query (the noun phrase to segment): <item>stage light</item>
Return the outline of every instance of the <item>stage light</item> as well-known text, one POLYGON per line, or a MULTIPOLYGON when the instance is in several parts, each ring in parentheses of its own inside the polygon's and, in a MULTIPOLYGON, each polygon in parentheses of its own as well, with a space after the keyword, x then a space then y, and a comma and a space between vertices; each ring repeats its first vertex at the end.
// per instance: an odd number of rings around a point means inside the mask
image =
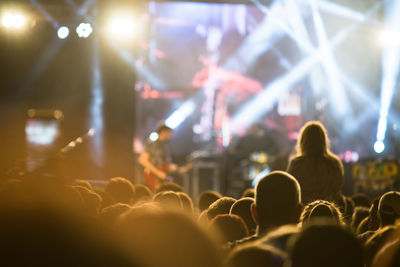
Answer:
POLYGON ((29 1, 40 13, 47 21, 51 23, 53 28, 56 29, 60 28, 59 27, 59 24, 47 10, 39 3, 38 4, 38 0, 29 0, 29 1))
POLYGON ((61 39, 66 39, 64 38, 68 37, 69 33, 69 31, 68 27, 64 26, 63 26, 59 28, 57 32, 58 37, 61 39))
POLYGON ((158 139, 158 134, 156 132, 152 132, 149 136, 149 139, 154 142, 155 141, 158 139))
POLYGON ((177 128, 186 118, 192 114, 195 109, 195 103, 191 100, 190 100, 186 102, 175 111, 165 120, 165 124, 169 127, 173 129, 177 128))
POLYGON ((382 141, 379 140, 375 142, 374 147, 375 152, 379 154, 383 152, 385 148, 385 146, 383 142, 383 141, 382 141))
POLYGON ((89 137, 95 136, 93 135, 96 133, 95 129, 91 128, 90 128, 87 134, 88 134, 89 137))
POLYGON ((138 29, 133 16, 124 14, 122 15, 113 17, 108 21, 107 30, 110 35, 111 38, 113 38, 121 40, 129 40, 133 38, 137 32, 138 29))
POLYGON ((400 45, 400 31, 397 31, 387 30, 380 33, 380 40, 383 46, 384 45, 400 45))
POLYGON ((339 77, 339 73, 335 57, 334 56, 333 50, 330 45, 327 33, 321 16, 317 8, 317 0, 309 0, 312 12, 313 20, 317 35, 317 39, 320 46, 326 48, 322 50, 323 57, 322 55, 321 62, 322 66, 326 74, 329 88, 328 92, 331 100, 335 107, 335 111, 333 115, 339 119, 346 115, 346 117, 352 117, 352 113, 346 92, 339 77))
POLYGON ((14 13, 8 12, 4 14, 2 18, 2 23, 5 28, 11 28, 18 29, 22 28, 25 24, 26 21, 24 16, 19 13, 14 13))
POLYGON ((76 34, 77 32, 78 37, 83 38, 88 38, 92 32, 93 30, 93 29, 90 23, 80 23, 76 29, 76 34))
MULTIPOLYGON (((266 86, 263 91, 252 98, 239 108, 238 112, 234 114, 231 123, 231 130, 234 134, 239 131, 246 130, 254 122, 260 119, 265 114, 271 110, 282 94, 283 94, 296 82, 297 82, 306 75, 309 74, 311 69, 322 60, 325 50, 329 48, 333 50, 340 44, 347 39, 347 37, 361 25, 360 23, 353 23, 352 25, 338 32, 334 37, 330 39, 328 43, 320 47, 312 52, 295 66, 284 74, 268 84, 266 86)), ((373 14, 382 4, 381 2, 375 5, 366 12, 365 13, 367 18, 373 14)), ((251 0, 256 4, 259 2, 256 0, 251 0)))
POLYGON ((400 66, 400 23, 398 19, 398 15, 400 11, 400 2, 396 1, 393 1, 386 6, 385 23, 386 27, 391 30, 382 33, 381 39, 383 43, 382 60, 382 77, 381 86, 379 119, 377 129, 376 144, 375 142, 374 148, 377 153, 381 153, 384 149, 384 143, 387 127, 388 117, 389 113, 395 90, 397 88, 400 66))
POLYGON ((99 44, 97 36, 94 36, 92 44, 92 88, 91 93, 92 95, 90 103, 90 117, 89 122, 92 129, 96 130, 96 135, 93 139, 93 155, 92 155, 95 162, 100 166, 104 163, 104 145, 103 138, 104 140, 103 130, 104 126, 103 109, 103 104, 104 100, 102 78, 102 73, 100 63, 101 57, 99 49, 99 44))
POLYGON ((154 73, 146 66, 137 64, 137 60, 132 54, 129 50, 122 47, 115 43, 111 42, 110 41, 110 46, 117 52, 119 56, 127 65, 131 67, 131 69, 136 71, 140 77, 143 77, 146 81, 150 83, 151 87, 156 88, 163 88, 163 83, 160 78, 154 73))

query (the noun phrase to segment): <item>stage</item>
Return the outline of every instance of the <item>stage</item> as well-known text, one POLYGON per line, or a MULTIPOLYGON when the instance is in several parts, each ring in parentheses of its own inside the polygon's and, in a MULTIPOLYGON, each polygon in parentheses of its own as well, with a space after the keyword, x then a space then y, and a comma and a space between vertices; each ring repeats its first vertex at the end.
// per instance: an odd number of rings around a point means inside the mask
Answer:
MULTIPOLYGON (((35 149, 29 138, 27 110, 31 109, 61 110, 64 118, 57 127, 57 140, 48 144, 56 152, 92 129, 94 134, 66 156, 72 178, 107 179, 113 176, 124 176, 136 182, 142 182, 137 157, 143 150, 145 139, 153 138, 156 125, 162 120, 175 131, 168 145, 173 161, 182 164, 199 154, 222 158, 223 165, 241 151, 240 144, 254 126, 258 125, 270 139, 259 145, 274 144, 276 150, 267 152, 269 158, 281 156, 281 166, 270 169, 283 169, 288 156, 294 152, 299 129, 309 120, 320 120, 328 130, 331 148, 345 163, 352 164, 369 160, 399 158, 400 150, 398 77, 400 57, 400 25, 396 11, 400 7, 396 1, 247 1, 93 1, 6 1, 1 4, 2 20, 0 41, 2 58, 1 121, 5 130, 0 133, 1 144, 5 151, 1 159, 1 172, 13 175, 24 169, 29 154, 35 149)), ((219 171, 225 181, 231 171, 219 171)))

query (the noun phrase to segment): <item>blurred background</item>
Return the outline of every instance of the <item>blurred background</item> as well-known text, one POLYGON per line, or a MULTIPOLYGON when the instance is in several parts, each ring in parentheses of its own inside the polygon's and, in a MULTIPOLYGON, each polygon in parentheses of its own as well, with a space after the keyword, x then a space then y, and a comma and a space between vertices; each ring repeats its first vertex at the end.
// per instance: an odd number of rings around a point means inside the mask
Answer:
POLYGON ((0 97, 0 148, 0 172, 11 176, 32 170, 41 164, 41 155, 61 155, 70 177, 88 179, 105 179, 116 175, 138 180, 137 155, 143 151, 143 143, 148 138, 156 138, 153 132, 160 120, 175 130, 170 149, 175 162, 183 162, 194 153, 215 157, 236 153, 241 140, 256 124, 279 146, 270 156, 282 155, 287 156, 292 153, 300 127, 309 120, 320 120, 328 129, 332 149, 344 162, 353 163, 349 172, 352 176, 394 177, 398 174, 397 163, 400 152, 399 116, 400 106, 398 86, 400 51, 400 1, 354 0, 197 1, 71 0, 2 0, 0 6, 1 16, 0 39, 1 76, 0 97), (362 174, 353 165, 363 160, 386 159, 396 164, 364 167, 362 174))

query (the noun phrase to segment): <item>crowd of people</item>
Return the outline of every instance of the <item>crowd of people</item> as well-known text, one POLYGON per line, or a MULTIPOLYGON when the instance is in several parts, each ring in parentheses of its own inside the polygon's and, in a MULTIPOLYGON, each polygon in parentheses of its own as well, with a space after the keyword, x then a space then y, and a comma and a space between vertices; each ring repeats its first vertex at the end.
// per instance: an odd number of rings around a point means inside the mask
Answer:
POLYGON ((1 264, 5 266, 199 266, 216 267, 274 266, 297 267, 330 266, 371 266, 378 267, 400 266, 400 224, 396 223, 400 216, 400 192, 390 191, 375 199, 363 194, 347 196, 340 193, 343 182, 343 167, 340 161, 329 149, 328 137, 323 125, 317 122, 308 122, 301 130, 296 154, 290 160, 287 171, 273 171, 263 177, 254 188, 246 189, 238 200, 211 190, 202 192, 193 198, 186 194, 181 186, 172 182, 164 182, 154 191, 145 185, 135 184, 123 177, 111 178, 103 191, 95 188, 88 181, 77 180, 69 185, 52 177, 27 177, 23 179, 11 179, 4 182, 0 192, 0 208, 1 264))

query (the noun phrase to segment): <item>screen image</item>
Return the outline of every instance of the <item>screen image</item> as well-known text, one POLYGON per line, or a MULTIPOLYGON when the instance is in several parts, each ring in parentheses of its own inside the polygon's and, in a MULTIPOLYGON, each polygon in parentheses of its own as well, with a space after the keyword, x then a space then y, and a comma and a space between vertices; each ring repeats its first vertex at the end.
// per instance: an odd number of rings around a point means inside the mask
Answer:
POLYGON ((359 14, 372 10, 364 22, 357 21, 351 14, 334 13, 336 9, 345 7, 330 3, 313 7, 306 1, 292 5, 279 1, 273 1, 267 5, 256 1, 249 4, 180 2, 151 2, 142 10, 149 20, 147 37, 139 41, 136 62, 138 80, 135 86, 137 96, 135 149, 140 151, 144 140, 148 138, 159 122, 163 121, 174 129, 174 136, 171 142, 172 154, 188 154, 195 150, 206 150, 223 151, 233 144, 237 139, 246 134, 252 125, 257 124, 277 134, 282 144, 293 145, 303 124, 311 120, 319 120, 327 127, 330 136, 332 148, 338 155, 348 149, 362 157, 372 153, 378 118, 373 112, 368 112, 367 106, 379 102, 381 74, 380 69, 380 53, 370 35, 375 30, 367 19, 375 19, 377 15, 373 5, 360 7, 359 14), (324 45, 329 44, 329 55, 324 45))

